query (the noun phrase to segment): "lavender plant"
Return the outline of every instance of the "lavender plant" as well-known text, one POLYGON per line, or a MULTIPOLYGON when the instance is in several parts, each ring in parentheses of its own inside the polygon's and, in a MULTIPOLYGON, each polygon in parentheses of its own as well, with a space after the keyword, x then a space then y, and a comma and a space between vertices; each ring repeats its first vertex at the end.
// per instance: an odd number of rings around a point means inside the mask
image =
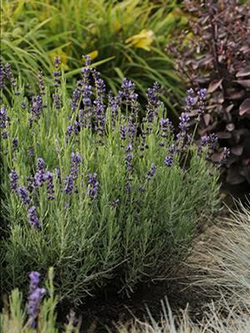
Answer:
POLYGON ((23 293, 19 290, 17 288, 12 291, 0 314, 0 329, 1 333, 27 333, 44 332, 57 333, 61 332, 70 333, 79 333, 81 321, 76 319, 71 311, 67 318, 67 323, 65 319, 63 326, 61 322, 60 329, 56 320, 57 318, 56 307, 58 303, 58 297, 54 294, 53 273, 53 268, 50 266, 48 273, 48 277, 45 282, 46 289, 46 293, 43 298, 39 297, 45 292, 45 288, 39 288, 38 285, 40 277, 40 272, 31 272, 29 275, 31 280, 28 301, 25 308, 23 293))
POLYGON ((138 122, 138 114, 141 108, 132 82, 125 79, 116 97, 105 93, 105 83, 91 65, 88 59, 70 101, 67 97, 64 74, 56 75, 56 86, 51 89, 47 85, 37 97, 26 96, 24 89, 19 86, 20 95, 13 95, 10 105, 2 105, 4 124, 1 128, 1 134, 6 132, 1 141, 1 152, 3 175, 0 186, 5 196, 3 201, 5 224, 1 241, 0 255, 3 271, 1 286, 7 291, 17 286, 23 289, 27 282, 27 272, 38 271, 43 275, 49 266, 53 265, 55 270, 55 285, 61 297, 76 303, 112 283, 120 291, 131 292, 140 281, 147 281, 157 277, 166 277, 174 272, 187 253, 198 226, 218 208, 218 171, 207 164, 206 157, 209 147, 205 143, 198 149, 193 145, 188 133, 189 119, 187 112, 180 116, 180 133, 174 133, 165 108, 158 98, 159 88, 157 84, 148 91, 148 103, 143 121, 138 122), (13 149, 13 138, 18 140, 18 145, 13 149), (55 94, 60 97, 60 109, 55 94))

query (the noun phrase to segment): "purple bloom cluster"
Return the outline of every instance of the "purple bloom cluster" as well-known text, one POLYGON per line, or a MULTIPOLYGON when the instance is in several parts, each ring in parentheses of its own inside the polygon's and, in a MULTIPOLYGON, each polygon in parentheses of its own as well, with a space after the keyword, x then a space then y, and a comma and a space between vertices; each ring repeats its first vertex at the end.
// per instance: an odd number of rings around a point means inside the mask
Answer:
POLYGON ((68 174, 65 179, 64 182, 64 190, 66 194, 71 195, 73 191, 74 187, 74 183, 73 176, 70 174, 68 174))
POLYGON ((39 85, 40 93, 41 96, 45 95, 45 89, 43 77, 43 73, 41 70, 38 76, 38 81, 39 85))
POLYGON ((27 190, 28 190, 30 194, 32 194, 36 187, 35 181, 34 177, 30 176, 28 176, 27 179, 27 190))
POLYGON ((77 108, 80 100, 81 94, 81 92, 78 88, 74 90, 72 94, 71 104, 71 108, 72 114, 77 108))
POLYGON ((152 123, 154 119, 154 117, 158 115, 158 108, 160 107, 161 103, 159 99, 159 97, 160 85, 156 82, 155 82, 152 88, 148 88, 147 93, 148 104, 147 107, 147 119, 148 123, 152 123))
POLYGON ((156 167, 154 163, 152 163, 151 166, 152 167, 148 170, 147 175, 147 181, 151 181, 149 180, 155 175, 156 171, 156 167))
POLYGON ((3 139, 7 139, 8 135, 6 130, 7 126, 7 122, 8 123, 10 122, 10 118, 7 115, 7 109, 5 105, 3 105, 0 110, 0 128, 3 129, 2 133, 2 137, 3 139))
POLYGON ((122 101, 124 101, 126 106, 130 106, 131 110, 131 117, 136 117, 137 119, 138 114, 139 104, 137 100, 138 99, 138 95, 139 94, 135 93, 135 84, 133 83, 129 80, 125 78, 124 78, 122 82, 121 89, 122 90, 118 92, 118 97, 122 103, 122 101))
POLYGON ((122 90, 120 92, 120 96, 126 100, 128 102, 132 103, 136 101, 137 101, 138 96, 139 95, 135 93, 135 84, 133 83, 129 80, 125 78, 124 78, 122 82, 121 88, 122 90))
POLYGON ((83 55, 82 58, 86 60, 85 61, 86 66, 90 66, 91 64, 91 57, 88 55, 83 55))
POLYGON ((0 60, 0 90, 4 88, 4 84, 5 72, 4 66, 1 59, 0 60))
POLYGON ((126 153, 125 161, 128 172, 131 174, 133 173, 133 166, 132 162, 133 158, 133 152, 132 154, 133 148, 133 147, 131 143, 129 143, 125 151, 126 153))
POLYGON ((179 123, 179 128, 181 132, 182 133, 186 133, 186 132, 189 127, 189 125, 190 117, 188 113, 181 113, 181 116, 179 118, 180 122, 179 123))
POLYGON ((17 190, 16 188, 17 194, 21 200, 23 204, 28 205, 30 202, 30 198, 28 192, 27 187, 23 186, 22 187, 18 187, 17 190))
POLYGON ((205 135, 201 137, 201 141, 199 146, 198 149, 198 153, 200 156, 204 148, 207 148, 206 154, 206 158, 209 159, 212 154, 213 153, 215 148, 218 141, 218 137, 214 134, 210 134, 212 135, 205 135))
POLYGON ((62 105, 61 101, 61 97, 59 93, 57 92, 56 91, 53 95, 54 104, 56 109, 59 110, 60 110, 62 105))
POLYGON ((70 137, 71 137, 74 132, 74 129, 72 125, 71 125, 67 126, 66 136, 67 140, 68 143, 70 137))
POLYGON ((90 79, 91 67, 90 69, 91 62, 91 58, 88 56, 83 56, 84 59, 85 57, 86 62, 86 66, 82 68, 81 73, 82 71, 82 79, 79 83, 82 95, 82 102, 86 110, 86 112, 90 108, 92 103, 91 99, 92 93, 93 95, 92 87, 90 84, 90 79))
POLYGON ((105 131, 105 106, 104 101, 105 91, 106 89, 104 81, 100 78, 100 73, 93 69, 92 74, 95 82, 96 98, 94 102, 95 109, 94 110, 97 123, 96 129, 98 133, 102 136, 104 135, 105 131))
POLYGON ((74 180, 76 180, 78 176, 79 168, 80 162, 81 164, 82 159, 79 153, 78 152, 76 153, 72 152, 71 155, 71 171, 70 171, 72 175, 74 180))
POLYGON ((191 87, 188 91, 187 89, 186 104, 186 112, 190 112, 190 111, 195 104, 196 104, 196 100, 194 91, 191 87))
POLYGON ((28 221, 32 227, 36 228, 36 229, 40 228, 41 224, 37 216, 36 211, 36 207, 34 206, 29 206, 31 199, 29 195, 30 192, 31 194, 33 190, 29 183, 29 187, 24 186, 20 187, 17 187, 17 179, 18 179, 17 175, 15 171, 12 171, 9 176, 10 178, 10 182, 12 191, 16 192, 18 196, 21 200, 24 205, 26 205, 27 209, 27 215, 28 221))
POLYGON ((40 273, 34 271, 29 274, 30 282, 29 294, 27 308, 27 313, 29 317, 28 323, 30 327, 35 328, 36 328, 37 324, 37 319, 38 315, 39 307, 41 303, 42 296, 47 292, 44 288, 39 288, 38 285, 40 281, 40 273))
POLYGON ((201 115, 205 113, 205 101, 207 94, 207 89, 201 89, 197 92, 198 100, 198 114, 201 115))
POLYGON ((80 155, 81 154, 72 152, 71 155, 71 168, 70 172, 66 177, 64 183, 64 190, 67 194, 71 195, 73 191, 73 189, 76 194, 78 191, 76 183, 77 177, 78 179, 79 166, 82 160, 80 155))
POLYGON ((81 92, 82 90, 82 102, 85 107, 91 107, 92 104, 91 97, 93 93, 92 88, 93 87, 89 84, 84 84, 82 87, 81 92))
POLYGON ((92 73, 95 83, 95 85, 96 93, 98 97, 103 99, 105 95, 106 88, 105 83, 101 78, 100 73, 94 69, 93 69, 92 73))
POLYGON ((32 206, 28 208, 27 213, 28 221, 33 228, 38 229, 41 227, 41 224, 37 216, 36 211, 36 207, 34 206, 32 206))
POLYGON ((55 71, 53 72, 54 80, 54 87, 57 88, 59 87, 61 81, 60 77, 61 79, 61 72, 59 68, 60 63, 61 65, 60 57, 55 57, 54 59, 54 63, 55 71))
POLYGON ((41 113, 43 108, 43 104, 42 97, 39 95, 32 97, 31 113, 34 119, 39 120, 41 116, 41 113))
POLYGON ((14 77, 12 72, 11 65, 10 63, 6 63, 5 68, 5 74, 7 78, 10 82, 12 87, 15 88, 17 87, 17 83, 14 77))
POLYGON ((87 191, 87 195, 89 195, 91 199, 92 200, 96 199, 98 194, 99 186, 98 178, 96 173, 91 173, 87 174, 87 184, 88 186, 87 191))
POLYGON ((37 161, 37 171, 34 177, 35 178, 35 182, 37 186, 41 187, 46 179, 45 178, 45 167, 46 165, 43 159, 42 158, 38 158, 37 161))
POLYGON ((47 184, 47 188, 48 198, 49 200, 53 200, 54 198, 53 193, 54 195, 54 187, 53 180, 54 174, 48 171, 44 174, 44 178, 47 184))
MULTIPOLYGON (((174 129, 172 123, 168 118, 166 119, 162 118, 160 121, 160 126, 161 132, 160 130, 160 135, 163 139, 167 137, 169 132, 171 132, 172 133, 174 129)), ((164 146, 164 143, 162 142, 161 141, 160 146, 164 146)))
POLYGON ((165 158, 164 163, 165 161, 166 166, 171 167, 173 163, 174 154, 175 152, 175 146, 176 145, 172 144, 169 149, 169 153, 165 158))
POLYGON ((133 123, 131 119, 128 119, 128 121, 127 126, 121 125, 120 128, 120 136, 122 140, 125 140, 126 138, 127 135, 129 139, 132 139, 134 137, 134 133, 135 135, 137 129, 135 124, 133 123))
POLYGON ((16 171, 14 170, 13 169, 9 175, 10 183, 10 187, 13 192, 16 192, 17 190, 17 184, 18 176, 16 171))
POLYGON ((12 141, 13 146, 12 147, 13 151, 17 150, 18 146, 18 138, 16 137, 14 137, 12 141))
POLYGON ((118 109, 119 111, 121 101, 119 97, 118 96, 114 96, 110 93, 108 97, 108 105, 111 110, 112 121, 113 127, 114 125, 118 115, 118 109))

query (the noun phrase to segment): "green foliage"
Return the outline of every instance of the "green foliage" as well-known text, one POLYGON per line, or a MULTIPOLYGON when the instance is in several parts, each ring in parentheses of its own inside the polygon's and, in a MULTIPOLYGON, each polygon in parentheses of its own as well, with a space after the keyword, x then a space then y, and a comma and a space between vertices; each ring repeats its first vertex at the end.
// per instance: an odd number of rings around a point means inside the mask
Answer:
POLYGON ((3 264, 2 284, 3 290, 10 290, 16 285, 23 289, 27 282, 27 272, 34 270, 44 273, 52 265, 55 270, 55 285, 61 297, 77 303, 84 297, 95 292, 111 283, 117 291, 131 292, 140 281, 147 281, 158 276, 168 276, 176 270, 180 262, 186 257, 198 225, 205 222, 207 216, 216 211, 218 202, 218 174, 216 169, 211 169, 205 159, 205 152, 200 156, 194 146, 183 147, 183 137, 178 141, 170 130, 163 135, 160 120, 166 117, 166 109, 160 104, 154 109, 155 115, 152 123, 149 119, 150 103, 142 124, 138 124, 135 111, 139 107, 134 100, 128 101, 115 111, 110 107, 104 107, 102 114, 98 113, 95 106, 100 96, 93 91, 95 101, 90 110, 83 100, 79 101, 78 108, 73 113, 66 92, 66 84, 63 76, 58 92, 62 100, 62 106, 58 111, 51 97, 52 93, 46 86, 46 93, 42 98, 45 105, 41 110, 40 116, 33 119, 33 125, 29 127, 29 119, 34 116, 34 108, 38 106, 34 98, 30 103, 22 90, 18 96, 13 95, 12 101, 5 111, 10 120, 2 132, 7 131, 8 137, 1 142, 1 153, 4 157, 3 164, 2 190, 6 200, 2 200, 6 222, 1 243, 1 260, 3 264), (24 205, 15 191, 10 190, 9 172, 14 169, 18 175, 18 186, 28 186, 27 176, 38 177, 37 158, 41 158, 46 162, 45 170, 53 172, 54 200, 48 200, 48 182, 43 179, 43 186, 38 186, 30 195, 29 205, 24 205), (70 196, 65 189, 68 177, 73 174, 72 153, 79 153, 82 159, 74 176, 74 191, 70 196), (27 213, 28 206, 34 206, 42 228, 34 228, 27 213), (80 122, 81 114, 79 107, 83 108, 84 121, 75 134, 67 136, 68 125, 80 122), (170 154, 170 147, 174 142, 176 146, 172 166, 166 166, 164 162, 166 155, 170 154), (132 173, 128 166, 128 147, 132 143, 132 173), (125 127, 130 132, 134 125, 137 130, 123 139, 120 133, 125 127), (95 185, 89 183, 88 176, 96 174, 99 183, 95 185), (149 179, 147 178, 153 162, 156 172, 149 179), (13 150, 13 138, 18 138, 18 148, 13 150), (60 168, 60 177, 56 176, 55 168, 60 168), (24 100, 28 104, 25 110, 21 105, 24 100), (100 130, 104 120, 105 127, 104 133, 100 130), (92 197, 93 191, 97 191, 97 197, 92 197), (145 135, 138 135, 140 129, 145 135))
POLYGON ((59 1, 34 1, 21 0, 17 1, 4 1, 2 8, 2 37, 1 52, 4 61, 12 63, 14 69, 30 84, 33 91, 36 86, 36 74, 39 68, 43 68, 47 73, 51 72, 53 56, 61 55, 67 76, 72 79, 74 73, 80 70, 82 65, 81 54, 89 54, 100 64, 100 69, 111 90, 116 93, 123 76, 128 77, 136 83, 140 93, 144 97, 145 88, 157 81, 167 90, 163 92, 164 100, 175 113, 174 101, 184 95, 180 81, 173 72, 173 63, 171 58, 162 51, 163 47, 171 37, 171 33, 176 26, 181 27, 187 23, 184 15, 175 1, 171 1, 164 5, 154 3, 150 1, 128 0, 120 2, 99 0, 59 1))

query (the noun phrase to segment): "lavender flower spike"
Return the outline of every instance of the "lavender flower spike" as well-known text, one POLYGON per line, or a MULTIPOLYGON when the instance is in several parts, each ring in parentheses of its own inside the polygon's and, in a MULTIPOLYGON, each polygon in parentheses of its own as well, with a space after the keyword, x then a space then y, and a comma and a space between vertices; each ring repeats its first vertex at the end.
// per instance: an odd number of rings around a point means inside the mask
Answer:
POLYGON ((147 172, 147 181, 151 181, 149 180, 155 175, 156 171, 156 167, 154 163, 152 163, 151 166, 150 170, 147 172))
POLYGON ((17 188, 17 184, 18 176, 16 171, 14 170, 13 169, 9 175, 10 183, 10 187, 13 192, 16 192, 17 188))
POLYGON ((184 111, 179 118, 180 122, 179 123, 179 127, 182 133, 185 133, 189 126, 190 117, 189 117, 188 113, 184 113, 184 111))
POLYGON ((97 174, 95 173, 91 174, 90 172, 87 176, 87 182, 88 186, 87 193, 89 195, 91 199, 92 200, 96 199, 96 198, 98 194, 99 183, 97 179, 97 174))
POLYGON ((36 185, 38 186, 42 186, 44 181, 46 180, 45 177, 45 165, 46 165, 43 159, 42 158, 38 158, 37 161, 37 171, 34 178, 35 178, 36 185))
POLYGON ((29 276, 30 280, 29 292, 30 294, 34 292, 38 286, 40 279, 40 273, 35 271, 31 271, 33 272, 30 272, 29 276))
POLYGON ((32 272, 29 274, 30 280, 30 285, 28 301, 27 308, 27 314, 29 315, 29 319, 28 322, 29 326, 35 329, 37 325, 37 320, 39 307, 41 303, 42 296, 47 292, 44 288, 39 288, 38 286, 40 279, 40 273, 36 272, 32 272))
POLYGON ((171 167, 173 163, 174 154, 175 150, 175 147, 173 143, 170 147, 169 151, 169 155, 165 157, 164 163, 165 161, 166 166, 171 167))
POLYGON ((46 180, 47 186, 48 199, 51 200, 55 199, 54 198, 54 186, 53 182, 54 174, 48 171, 48 172, 45 173, 44 178, 46 180))
POLYGON ((29 223, 35 228, 38 229, 40 228, 41 224, 37 216, 36 211, 36 207, 34 206, 32 206, 28 208, 28 215, 27 215, 29 223))
POLYGON ((18 187, 17 189, 17 193, 24 205, 25 204, 29 204, 30 202, 30 198, 28 194, 27 188, 24 186, 22 187, 18 187))

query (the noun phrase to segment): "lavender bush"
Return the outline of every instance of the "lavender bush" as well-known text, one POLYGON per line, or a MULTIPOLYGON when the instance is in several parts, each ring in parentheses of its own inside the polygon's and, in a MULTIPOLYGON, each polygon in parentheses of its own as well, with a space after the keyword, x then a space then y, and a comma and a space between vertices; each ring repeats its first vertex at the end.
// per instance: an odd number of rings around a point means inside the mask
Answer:
MULTIPOLYGON (((158 98, 159 87, 156 83, 147 93, 148 101, 146 112, 142 112, 133 83, 125 79, 117 96, 105 93, 105 84, 99 73, 92 69, 88 58, 71 100, 67 99, 65 78, 59 67, 59 59, 56 59, 55 84, 52 88, 42 85, 42 93, 37 96, 26 96, 22 86, 13 86, 13 98, 9 103, 3 95, 1 137, 1 152, 3 175, 0 186, 5 196, 3 202, 5 222, 1 241, 2 287, 7 291, 17 286, 23 289, 27 281, 27 272, 38 271, 43 275, 50 265, 55 267, 55 286, 62 297, 76 303, 86 296, 91 295, 111 283, 119 291, 131 292, 138 282, 171 275, 186 255, 199 225, 218 208, 218 173, 216 168, 211 169, 206 160, 211 148, 206 142, 198 149, 192 143, 192 139, 188 132, 189 118, 187 111, 180 116, 180 133, 173 133, 173 126, 167 118, 167 112, 158 98), (138 122, 139 114, 146 114, 142 122, 138 122), (13 139, 18 142, 13 149, 13 139)), ((37 81, 41 87, 41 74, 37 81)))

